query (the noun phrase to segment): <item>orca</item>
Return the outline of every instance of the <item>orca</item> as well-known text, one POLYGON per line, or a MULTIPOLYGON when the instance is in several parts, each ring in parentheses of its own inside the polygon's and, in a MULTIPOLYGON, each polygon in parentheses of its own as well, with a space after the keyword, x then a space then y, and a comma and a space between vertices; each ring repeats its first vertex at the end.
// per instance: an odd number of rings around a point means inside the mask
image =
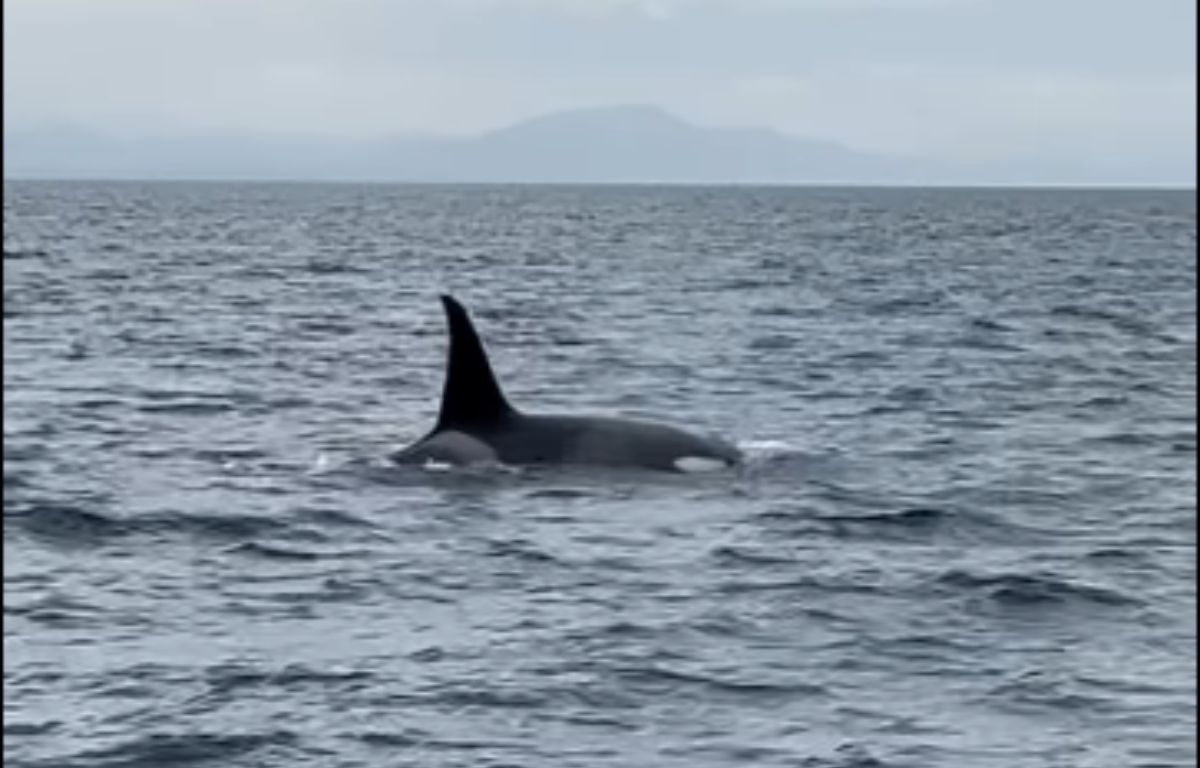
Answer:
POLYGON ((390 459, 399 464, 500 465, 514 466, 547 465, 593 466, 684 472, 704 471, 738 466, 743 458, 737 448, 717 438, 698 436, 668 425, 610 417, 532 414, 517 410, 506 398, 492 369, 488 355, 466 309, 450 295, 440 295, 450 335, 443 392, 437 422, 430 432, 414 443, 391 454, 390 459))

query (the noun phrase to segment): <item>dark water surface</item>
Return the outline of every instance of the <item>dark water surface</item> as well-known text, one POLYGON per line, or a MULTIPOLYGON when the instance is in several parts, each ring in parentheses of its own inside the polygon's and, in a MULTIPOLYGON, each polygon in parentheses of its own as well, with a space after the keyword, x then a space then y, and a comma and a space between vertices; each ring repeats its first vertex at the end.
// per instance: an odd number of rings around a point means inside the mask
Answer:
POLYGON ((946 767, 1195 766, 1195 194, 1140 192, 5 183, 4 195, 5 758, 9 766, 881 766, 946 767), (651 416, 730 437, 751 455, 743 472, 686 478, 569 472, 436 472, 388 467, 382 456, 430 427, 436 409, 445 339, 437 291, 455 292, 473 309, 510 396, 527 408, 651 416))

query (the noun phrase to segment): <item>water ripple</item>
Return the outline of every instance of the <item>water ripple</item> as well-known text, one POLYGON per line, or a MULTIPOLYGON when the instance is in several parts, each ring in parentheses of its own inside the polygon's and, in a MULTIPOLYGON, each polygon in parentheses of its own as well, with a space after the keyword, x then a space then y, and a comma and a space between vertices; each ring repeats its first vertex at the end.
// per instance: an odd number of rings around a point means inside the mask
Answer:
POLYGON ((19 766, 293 765, 725 766, 1030 768, 1195 765, 1195 193, 1070 190, 774 189, 5 182, 5 762, 19 766), (392 466, 388 452, 425 432, 436 418, 446 335, 435 295, 451 291, 471 306, 507 392, 520 407, 658 418, 733 439, 749 457, 740 472, 699 478, 561 469, 432 471, 392 466))

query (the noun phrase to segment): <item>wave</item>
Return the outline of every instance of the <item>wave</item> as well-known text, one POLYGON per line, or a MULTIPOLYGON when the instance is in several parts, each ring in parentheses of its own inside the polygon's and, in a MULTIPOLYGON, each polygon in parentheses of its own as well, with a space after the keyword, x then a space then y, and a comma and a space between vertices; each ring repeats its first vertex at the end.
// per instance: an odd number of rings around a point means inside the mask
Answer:
MULTIPOLYGON (((1039 540, 1041 531, 1009 521, 997 515, 981 511, 922 505, 889 510, 852 513, 825 512, 819 507, 788 505, 773 508, 757 514, 755 520, 790 537, 822 536, 842 541, 880 541, 921 544, 948 542, 965 544, 1031 542, 1039 540)), ((836 501, 843 507, 847 501, 839 497, 836 501)))
POLYGON ((80 752, 73 755, 24 762, 26 768, 157 768, 168 765, 188 765, 197 764, 228 765, 232 760, 269 747, 295 747, 301 739, 291 731, 280 730, 257 733, 230 734, 226 733, 154 733, 142 736, 108 747, 80 752))
POLYGON ((685 671, 654 665, 620 668, 615 672, 624 682, 635 690, 664 692, 668 690, 681 693, 691 689, 705 697, 715 695, 750 697, 762 700, 779 698, 827 696, 830 692, 823 686, 812 683, 784 680, 751 680, 701 671, 685 671))
POLYGON ((128 529, 120 520, 101 512, 93 511, 77 505, 63 502, 27 502, 12 510, 6 504, 5 511, 5 524, 14 523, 23 531, 39 539, 57 546, 68 547, 94 546, 126 533, 128 529))
POLYGON ((939 585, 971 594, 981 594, 997 604, 1015 608, 1072 605, 1115 607, 1126 607, 1139 605, 1141 601, 1134 597, 1118 590, 1077 582, 1051 575, 1019 574, 1004 573, 998 574, 979 574, 961 570, 950 570, 936 578, 939 585))
POLYGON ((332 537, 324 532, 324 528, 375 528, 372 523, 351 513, 330 509, 300 508, 278 517, 242 514, 211 514, 164 511, 123 517, 77 504, 57 501, 24 501, 5 505, 6 523, 48 545, 60 548, 102 547, 123 539, 144 537, 159 541, 187 541, 233 543, 232 553, 276 559, 315 559, 331 555, 291 548, 298 541, 324 543, 332 537))

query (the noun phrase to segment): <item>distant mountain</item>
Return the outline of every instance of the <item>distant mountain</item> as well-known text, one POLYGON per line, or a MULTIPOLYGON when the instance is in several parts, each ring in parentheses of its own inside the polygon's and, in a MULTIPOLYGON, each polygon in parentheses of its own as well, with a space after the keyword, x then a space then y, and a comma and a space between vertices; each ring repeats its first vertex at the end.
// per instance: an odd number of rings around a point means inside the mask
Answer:
POLYGON ((622 107, 564 112, 540 117, 472 139, 456 149, 462 151, 463 167, 486 178, 547 181, 568 181, 578 179, 606 182, 633 181, 690 182, 824 182, 880 179, 895 176, 899 166, 893 159, 862 154, 833 143, 796 139, 765 129, 706 128, 694 126, 654 107, 622 107))
POLYGON ((977 166, 863 153, 832 142, 801 139, 763 128, 718 128, 693 125, 650 105, 559 111, 469 138, 288 139, 221 136, 165 137, 114 136, 73 128, 3 132, 5 178, 325 180, 428 182, 533 182, 578 183, 612 182, 832 184, 1061 183, 1065 184, 1116 183, 1153 184, 1178 177, 1194 186, 1196 177, 1182 178, 1178 163, 1164 159, 1147 170, 1130 163, 1056 158, 1053 163, 1025 157, 977 166))
POLYGON ((654 107, 632 106, 560 112, 535 118, 502 129, 467 138, 401 138, 364 140, 235 138, 231 137, 120 137, 71 128, 37 131, 4 131, 5 177, 102 178, 280 179, 459 182, 837 182, 901 180, 906 169, 897 159, 859 153, 834 143, 795 139, 767 129, 708 128, 692 125, 654 107))

